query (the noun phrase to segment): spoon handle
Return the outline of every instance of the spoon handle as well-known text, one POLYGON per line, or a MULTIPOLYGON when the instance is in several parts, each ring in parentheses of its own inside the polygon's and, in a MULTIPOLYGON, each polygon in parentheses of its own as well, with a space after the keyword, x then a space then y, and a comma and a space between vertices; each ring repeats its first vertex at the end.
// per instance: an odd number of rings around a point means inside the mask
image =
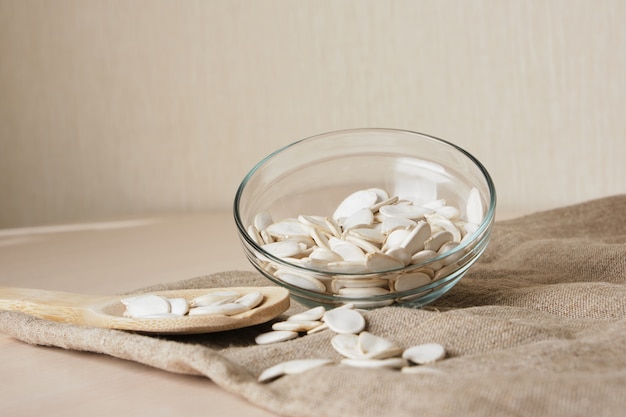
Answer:
POLYGON ((30 315, 49 320, 61 322, 77 323, 81 323, 88 309, 89 305, 102 301, 104 297, 54 291, 0 286, 0 310, 19 311, 30 315))

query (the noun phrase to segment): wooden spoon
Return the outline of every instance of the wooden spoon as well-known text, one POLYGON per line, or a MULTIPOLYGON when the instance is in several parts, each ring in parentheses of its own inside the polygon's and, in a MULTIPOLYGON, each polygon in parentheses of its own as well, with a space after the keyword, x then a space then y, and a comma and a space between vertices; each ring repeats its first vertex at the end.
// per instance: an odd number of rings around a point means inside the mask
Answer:
POLYGON ((126 296, 106 296, 88 295, 33 289, 6 287, 0 286, 0 310, 18 311, 47 320, 86 326, 150 333, 169 334, 190 334, 215 332, 236 329, 266 322, 276 317, 287 309, 290 304, 288 291, 280 287, 249 287, 186 289, 148 292, 170 298, 182 297, 189 301, 195 297, 217 291, 235 291, 243 295, 253 292, 261 292, 264 296, 262 303, 253 309, 232 316, 218 315, 205 315, 159 318, 134 318, 124 317, 125 306, 121 302, 121 298, 132 297, 142 294, 134 294, 126 296))

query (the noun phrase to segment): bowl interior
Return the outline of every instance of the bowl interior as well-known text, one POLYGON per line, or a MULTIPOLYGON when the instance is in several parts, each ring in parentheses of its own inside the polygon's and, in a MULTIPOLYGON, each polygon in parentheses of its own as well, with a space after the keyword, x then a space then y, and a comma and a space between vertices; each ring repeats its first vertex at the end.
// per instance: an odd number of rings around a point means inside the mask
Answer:
MULTIPOLYGON (((323 134, 296 142, 273 153, 257 164, 244 179, 237 192, 234 204, 235 220, 248 255, 255 267, 275 282, 283 284, 266 271, 253 258, 262 257, 290 266, 288 262, 273 257, 250 238, 246 231, 258 213, 269 212, 275 221, 300 215, 315 215, 331 217, 341 201, 355 191, 371 188, 382 188, 391 196, 398 196, 419 205, 440 199, 459 209, 461 219, 466 217, 466 203, 472 190, 476 188, 483 210, 481 223, 475 234, 477 239, 484 240, 475 256, 483 252, 495 212, 495 191, 491 178, 480 162, 461 148, 439 139, 414 132, 384 129, 356 129, 323 134)), ((461 268, 455 276, 446 281, 445 292, 460 278, 475 260, 469 258, 465 268, 461 268)), ((429 302, 441 295, 431 291, 437 285, 433 284, 428 288, 421 289, 429 302)), ((294 289, 295 295, 309 297, 306 290, 294 289)), ((470 239, 465 245, 477 246, 470 239)))
POLYGON ((424 203, 437 199, 444 199, 461 210, 461 216, 465 216, 465 203, 472 188, 479 189, 486 217, 493 215, 495 195, 491 181, 486 171, 479 162, 465 151, 451 144, 432 137, 411 132, 379 129, 362 129, 325 134, 297 142, 270 155, 253 168, 241 184, 235 199, 235 218, 243 233, 258 212, 267 211, 277 220, 302 214, 331 216, 338 204, 349 194, 358 190, 376 187, 384 189, 391 195, 397 195, 416 204, 424 203))

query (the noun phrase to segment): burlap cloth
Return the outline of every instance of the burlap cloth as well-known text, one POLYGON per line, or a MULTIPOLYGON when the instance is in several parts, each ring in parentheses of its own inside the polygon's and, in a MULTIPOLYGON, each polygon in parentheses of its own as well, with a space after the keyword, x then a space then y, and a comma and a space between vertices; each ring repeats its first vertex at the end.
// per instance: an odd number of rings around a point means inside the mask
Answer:
MULTIPOLYGON (((429 374, 406 374, 391 370, 366 370, 337 365, 321 367, 302 374, 283 377, 266 384, 256 383, 260 371, 281 361, 302 358, 341 358, 330 346, 331 330, 272 345, 256 346, 253 337, 270 329, 270 324, 222 333, 189 336, 159 337, 53 323, 18 313, 0 313, 0 331, 28 343, 101 353, 153 366, 169 372, 204 375, 220 386, 276 413, 293 416, 456 416, 626 416, 626 194, 496 223, 487 252, 455 288, 428 308, 419 310, 397 307, 382 308, 365 313, 369 332, 391 339, 402 347, 434 341, 445 346, 450 357, 432 366, 441 372, 429 374)), ((149 289, 268 285, 260 275, 250 272, 226 272, 180 282, 163 284, 149 289)), ((288 314, 305 309, 294 302, 288 314)))

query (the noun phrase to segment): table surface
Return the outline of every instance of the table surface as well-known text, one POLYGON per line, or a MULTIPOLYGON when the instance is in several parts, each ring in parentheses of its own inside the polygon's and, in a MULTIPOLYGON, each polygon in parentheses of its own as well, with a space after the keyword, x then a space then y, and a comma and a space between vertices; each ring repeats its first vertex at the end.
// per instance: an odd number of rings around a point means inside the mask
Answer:
MULTIPOLYGON (((241 249, 230 212, 209 213, 128 218, 79 224, 0 230, 0 285, 46 289, 91 294, 117 294, 158 283, 172 282, 228 270, 252 270, 241 249)), ((3 382, 0 392, 0 416, 105 416, 124 415, 133 416, 190 415, 267 416, 274 415, 236 395, 231 394, 204 377, 173 374, 136 363, 98 354, 29 345, 0 334, 0 378, 3 382)), ((514 216, 497 214, 499 220, 514 216)))

